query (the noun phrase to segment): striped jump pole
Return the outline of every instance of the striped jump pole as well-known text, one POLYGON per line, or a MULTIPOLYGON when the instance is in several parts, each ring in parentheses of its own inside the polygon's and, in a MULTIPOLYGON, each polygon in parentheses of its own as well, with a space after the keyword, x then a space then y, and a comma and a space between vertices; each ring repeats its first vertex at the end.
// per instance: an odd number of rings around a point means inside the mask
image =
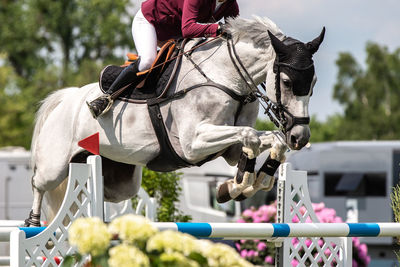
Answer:
POLYGON ((198 238, 223 239, 231 240, 244 239, 262 239, 282 237, 387 237, 400 236, 400 223, 300 223, 211 223, 154 223, 152 224, 160 230, 174 230, 190 234, 198 238))
POLYGON ((17 230, 21 230, 25 232, 25 237, 28 238, 34 237, 42 232, 47 228, 45 227, 0 227, 0 242, 6 242, 10 241, 10 233, 13 231, 17 230))

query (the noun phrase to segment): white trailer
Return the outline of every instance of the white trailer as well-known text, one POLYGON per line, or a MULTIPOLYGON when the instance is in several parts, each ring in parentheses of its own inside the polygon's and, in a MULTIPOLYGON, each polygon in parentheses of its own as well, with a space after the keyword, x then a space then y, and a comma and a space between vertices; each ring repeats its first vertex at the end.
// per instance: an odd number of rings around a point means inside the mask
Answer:
MULTIPOLYGON (((307 171, 309 190, 312 202, 324 202, 327 207, 335 209, 338 216, 351 222, 388 222, 393 221, 393 215, 390 196, 393 187, 399 183, 400 167, 400 141, 344 141, 338 142, 316 143, 295 153, 291 153, 287 160, 291 163, 294 169, 307 171)), ((378 238, 364 237, 361 241, 368 244, 368 252, 372 259, 371 266, 394 266, 395 256, 393 252, 394 239, 389 237, 385 238, 378 238)))

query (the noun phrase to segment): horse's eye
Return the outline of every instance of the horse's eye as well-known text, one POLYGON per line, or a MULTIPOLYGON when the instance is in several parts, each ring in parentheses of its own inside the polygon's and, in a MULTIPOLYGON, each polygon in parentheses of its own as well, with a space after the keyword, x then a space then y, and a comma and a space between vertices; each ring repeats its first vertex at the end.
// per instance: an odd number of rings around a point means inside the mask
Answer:
POLYGON ((286 79, 282 81, 284 82, 283 83, 285 87, 290 88, 292 87, 292 82, 290 80, 286 79))

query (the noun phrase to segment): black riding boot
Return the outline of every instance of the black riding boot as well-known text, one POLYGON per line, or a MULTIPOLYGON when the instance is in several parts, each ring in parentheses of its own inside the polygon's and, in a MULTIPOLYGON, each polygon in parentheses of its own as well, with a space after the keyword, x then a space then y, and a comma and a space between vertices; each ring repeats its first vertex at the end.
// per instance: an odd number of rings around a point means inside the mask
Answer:
POLYGON ((139 59, 125 68, 119 75, 106 92, 105 94, 90 102, 86 102, 93 117, 96 118, 106 113, 111 107, 113 103, 113 99, 111 98, 111 94, 123 87, 131 83, 135 82, 138 77, 136 75, 138 71, 139 59))

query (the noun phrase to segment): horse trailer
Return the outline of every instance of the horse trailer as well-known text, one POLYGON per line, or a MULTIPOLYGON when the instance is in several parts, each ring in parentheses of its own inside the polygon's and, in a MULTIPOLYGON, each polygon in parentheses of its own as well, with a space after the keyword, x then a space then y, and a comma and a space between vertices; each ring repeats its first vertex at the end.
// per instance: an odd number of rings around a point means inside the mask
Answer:
MULTIPOLYGON (((345 141, 339 142, 315 143, 296 152, 289 153, 287 161, 291 163, 294 169, 308 171, 308 184, 311 200, 315 203, 324 202, 326 207, 335 209, 337 215, 347 222, 394 222, 394 217, 392 209, 390 196, 394 186, 399 185, 400 165, 400 141, 345 141)), ((395 258, 393 245, 396 241, 391 237, 381 238, 365 237, 360 240, 368 245, 368 252, 372 259, 371 266, 393 266, 395 258)))

